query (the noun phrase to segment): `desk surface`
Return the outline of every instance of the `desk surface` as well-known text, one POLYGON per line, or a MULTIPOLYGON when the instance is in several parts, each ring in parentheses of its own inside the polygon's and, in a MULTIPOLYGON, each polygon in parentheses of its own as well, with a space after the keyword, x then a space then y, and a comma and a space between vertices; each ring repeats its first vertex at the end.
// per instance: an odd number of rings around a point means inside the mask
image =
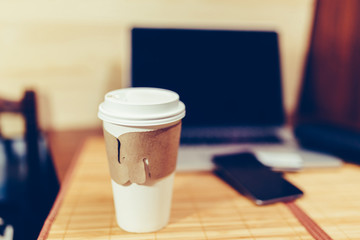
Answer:
MULTIPOLYGON (((109 173, 106 158, 105 146, 102 137, 90 137, 84 144, 71 171, 63 183, 61 192, 45 225, 39 239, 50 239, 54 240, 69 239, 205 239, 314 239, 293 214, 285 204, 280 203, 268 206, 257 207, 210 172, 186 173, 177 173, 175 178, 173 199, 170 222, 167 227, 155 233, 141 234, 133 234, 122 231, 116 224, 109 173)), ((360 239, 360 167, 346 163, 345 167, 334 169, 308 170, 298 173, 286 174, 287 178, 304 190, 305 196, 296 202, 328 235, 335 239, 360 239)))

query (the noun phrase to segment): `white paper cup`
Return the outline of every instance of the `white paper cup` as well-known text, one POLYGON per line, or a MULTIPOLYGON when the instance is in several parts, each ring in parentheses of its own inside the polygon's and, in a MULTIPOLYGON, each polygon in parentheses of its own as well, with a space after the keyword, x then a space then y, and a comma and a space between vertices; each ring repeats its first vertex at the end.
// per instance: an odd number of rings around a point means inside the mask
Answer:
POLYGON ((174 173, 174 169, 167 167, 168 161, 176 161, 175 144, 177 152, 179 141, 181 119, 185 116, 185 106, 180 100, 177 94, 168 90, 152 88, 129 88, 112 91, 106 94, 104 102, 100 104, 99 108, 98 117, 103 120, 103 124, 109 162, 117 223, 123 229, 129 232, 151 232, 156 231, 166 226, 169 220, 171 203, 174 173), (130 165, 131 162, 138 161, 127 157, 133 156, 131 151, 142 151, 149 154, 149 159, 145 155, 147 165, 139 160, 140 168, 136 169, 130 165), (138 138, 131 138, 132 141, 136 141, 132 139, 140 139, 145 149, 135 148, 128 147, 126 152, 122 147, 127 145, 125 141, 130 141, 125 137, 135 133, 138 138), (162 148, 166 148, 167 144, 171 145, 170 149, 172 154, 153 159, 157 153, 151 153, 153 147, 155 150, 158 142, 162 144, 162 148), (109 135, 115 139, 120 139, 119 144, 119 151, 114 153, 114 148, 109 148, 109 135), (125 172, 122 167, 121 172, 127 177, 121 176, 117 170, 118 164, 128 164, 125 172), (138 169, 145 170, 145 174, 135 174, 134 176, 145 176, 146 182, 141 182, 145 178, 132 177, 131 172, 135 172, 143 173, 138 169), (169 136, 171 130, 172 138, 167 138, 165 143, 160 141, 163 136, 169 136), (120 158, 120 154, 127 152, 126 162, 124 157, 120 158), (162 167, 168 170, 163 174, 156 174, 162 171, 162 167), (153 141, 151 143, 152 148, 145 142, 149 140, 153 141), (161 132, 157 137, 153 137, 154 133, 161 132), (118 156, 118 163, 113 158, 118 156), (150 132, 151 137, 147 137, 150 132), (110 161, 112 155, 113 162, 110 161), (107 138, 105 134, 109 134, 107 138), (159 166, 152 166, 155 164, 159 166))

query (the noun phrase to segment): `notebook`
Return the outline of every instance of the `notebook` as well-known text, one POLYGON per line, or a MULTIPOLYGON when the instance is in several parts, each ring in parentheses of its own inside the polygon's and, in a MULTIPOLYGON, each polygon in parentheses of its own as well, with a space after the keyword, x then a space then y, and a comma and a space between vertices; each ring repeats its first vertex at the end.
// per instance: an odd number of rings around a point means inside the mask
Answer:
POLYGON ((178 170, 208 170, 214 168, 211 162, 212 156, 216 155, 250 150, 255 151, 264 163, 276 167, 290 169, 298 169, 303 167, 303 161, 297 154, 293 154, 296 143, 289 132, 283 127, 286 121, 283 104, 280 55, 277 32, 271 31, 251 31, 229 30, 144 28, 143 28, 133 28, 131 35, 131 87, 158 87, 172 90, 178 93, 186 106, 186 116, 183 120, 181 139, 178 160, 178 170), (275 155, 279 152, 283 153, 280 157, 275 155))

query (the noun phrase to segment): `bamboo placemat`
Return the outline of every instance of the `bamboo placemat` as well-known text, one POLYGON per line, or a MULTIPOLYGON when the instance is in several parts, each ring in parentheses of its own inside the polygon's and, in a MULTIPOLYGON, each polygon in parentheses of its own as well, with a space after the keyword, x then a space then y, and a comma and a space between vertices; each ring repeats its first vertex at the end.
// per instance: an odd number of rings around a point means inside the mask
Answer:
MULTIPOLYGON (((66 239, 102 239, 106 240, 127 239, 268 239, 314 239, 299 222, 286 205, 281 203, 273 205, 258 207, 245 198, 211 173, 207 172, 189 173, 176 173, 170 222, 167 227, 155 233, 141 234, 134 234, 125 232, 119 228, 116 223, 113 204, 112 193, 103 138, 95 137, 87 140, 84 144, 72 173, 64 185, 52 212, 49 217, 39 238, 55 240, 66 239)), ((360 239, 360 192, 356 192, 360 183, 360 169, 354 166, 348 165, 340 169, 309 171, 288 175, 288 178, 304 190, 306 194, 299 202, 300 206, 330 235, 335 239, 360 239)))
POLYGON ((287 177, 291 182, 300 187, 305 192, 306 196, 295 202, 329 235, 334 239, 360 239, 360 166, 350 164, 346 164, 340 168, 321 170, 304 171, 298 174, 288 174, 287 177))

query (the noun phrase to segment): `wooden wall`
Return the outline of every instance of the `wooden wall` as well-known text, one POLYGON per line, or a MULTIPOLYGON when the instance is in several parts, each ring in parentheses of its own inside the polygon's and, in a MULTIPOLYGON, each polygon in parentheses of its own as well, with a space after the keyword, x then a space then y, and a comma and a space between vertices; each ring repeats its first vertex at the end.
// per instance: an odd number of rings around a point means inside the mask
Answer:
POLYGON ((360 14, 360 1, 356 0, 335 0, 331 1, 323 0, 319 0, 318 3, 314 28, 305 78, 305 82, 300 109, 300 116, 310 121, 315 121, 336 124, 360 129, 360 14))
POLYGON ((134 26, 173 27, 242 29, 258 29, 275 30, 279 32, 282 55, 285 105, 288 115, 292 114, 297 102, 299 88, 312 24, 314 8, 314 0, 178 0, 171 1, 167 0, 108 0, 50 1, 40 0, 26 1, 0 1, 0 96, 16 99, 20 97, 25 88, 33 88, 39 93, 39 110, 42 127, 49 129, 67 129, 97 127, 102 123, 96 117, 98 105, 107 91, 122 87, 129 77, 129 30, 134 26))

